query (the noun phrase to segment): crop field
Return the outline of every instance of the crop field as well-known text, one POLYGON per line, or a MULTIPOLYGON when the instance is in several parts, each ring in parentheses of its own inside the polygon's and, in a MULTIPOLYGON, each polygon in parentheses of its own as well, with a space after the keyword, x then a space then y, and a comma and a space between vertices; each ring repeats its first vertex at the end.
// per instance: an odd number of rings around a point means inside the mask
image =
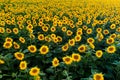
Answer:
POLYGON ((120 0, 0 0, 0 80, 120 80, 120 0))

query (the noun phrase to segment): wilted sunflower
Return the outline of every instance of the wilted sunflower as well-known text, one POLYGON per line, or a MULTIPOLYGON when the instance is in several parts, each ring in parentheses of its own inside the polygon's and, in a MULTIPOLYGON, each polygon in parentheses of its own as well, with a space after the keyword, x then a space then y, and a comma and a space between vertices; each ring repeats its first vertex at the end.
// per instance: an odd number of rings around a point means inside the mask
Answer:
POLYGON ((93 43, 89 43, 89 45, 93 50, 95 47, 95 45, 93 43))
POLYGON ((32 76, 37 76, 40 72, 40 68, 36 67, 34 67, 30 69, 29 74, 32 76))

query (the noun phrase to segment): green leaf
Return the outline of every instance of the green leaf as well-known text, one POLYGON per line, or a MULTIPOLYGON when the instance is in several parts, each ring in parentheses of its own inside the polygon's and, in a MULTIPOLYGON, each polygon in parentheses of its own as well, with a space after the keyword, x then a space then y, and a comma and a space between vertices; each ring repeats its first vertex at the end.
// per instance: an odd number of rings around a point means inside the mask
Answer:
POLYGON ((2 76, 4 75, 0 75, 0 78, 4 77, 2 76))

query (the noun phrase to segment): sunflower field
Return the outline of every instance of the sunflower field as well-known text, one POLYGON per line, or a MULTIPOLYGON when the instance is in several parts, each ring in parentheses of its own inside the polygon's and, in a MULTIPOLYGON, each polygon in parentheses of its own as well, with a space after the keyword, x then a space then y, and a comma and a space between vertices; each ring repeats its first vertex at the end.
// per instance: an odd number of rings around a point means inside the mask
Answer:
POLYGON ((120 80, 120 0, 0 0, 0 80, 120 80))

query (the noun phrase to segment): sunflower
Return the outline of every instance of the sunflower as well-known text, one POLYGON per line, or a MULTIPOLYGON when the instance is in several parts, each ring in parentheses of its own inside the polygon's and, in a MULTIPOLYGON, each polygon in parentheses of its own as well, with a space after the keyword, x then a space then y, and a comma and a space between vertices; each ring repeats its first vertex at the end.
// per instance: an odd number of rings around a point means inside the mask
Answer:
POLYGON ((10 28, 6 28, 6 33, 11 33, 12 31, 10 28))
POLYGON ((55 32, 56 31, 56 27, 53 26, 50 28, 51 32, 55 32))
POLYGON ((0 33, 4 33, 5 31, 6 30, 2 27, 0 27, 0 33))
POLYGON ((56 38, 56 34, 51 34, 50 37, 53 38, 51 39, 56 38))
POLYGON ((92 29, 90 28, 88 28, 86 32, 88 34, 92 34, 92 29))
POLYGON ((90 37, 90 38, 87 39, 87 43, 94 43, 95 40, 94 39, 90 37))
POLYGON ((38 76, 40 72, 40 68, 36 67, 34 67, 30 69, 29 74, 32 76, 38 76))
POLYGON ((30 45, 29 47, 28 45, 28 49, 31 53, 35 53, 37 50, 37 49, 35 45, 30 45))
POLYGON ((82 26, 83 30, 87 30, 88 27, 85 25, 82 26))
POLYGON ((78 47, 78 51, 82 53, 84 53, 86 50, 86 46, 84 45, 82 45, 78 47))
POLYGON ((77 35, 82 35, 83 34, 82 29, 83 28, 78 28, 76 34, 77 35))
POLYGON ((73 33, 71 30, 67 30, 67 36, 71 36, 73 33))
POLYGON ((6 37, 5 40, 7 42, 13 42, 13 39, 9 37, 6 37))
POLYGON ((70 64, 73 62, 72 58, 69 56, 64 57, 62 58, 65 64, 69 65, 70 64))
POLYGON ((64 51, 64 52, 68 50, 69 46, 70 45, 66 44, 62 46, 62 51, 64 51))
POLYGON ((57 36, 58 42, 62 42, 62 37, 61 36, 57 36))
POLYGON ((3 47, 7 49, 11 48, 12 47, 12 43, 10 42, 4 42, 3 47))
POLYGON ((18 34, 19 32, 18 28, 13 28, 13 30, 14 34, 18 34))
POLYGON ((52 39, 48 36, 45 36, 45 41, 50 42, 51 40, 52 39))
POLYGON ((115 53, 116 49, 116 47, 114 46, 108 46, 106 50, 108 53, 115 53))
POLYGON ((95 73, 93 76, 93 80, 104 80, 103 74, 101 73, 95 73))
POLYGON ((109 34, 109 30, 105 29, 104 31, 103 29, 103 34, 105 35, 109 34))
POLYGON ((44 38, 45 38, 43 34, 39 34, 38 36, 38 40, 41 40, 39 41, 44 40, 44 38))
POLYGON ((115 30, 118 32, 120 32, 120 27, 119 27, 115 30))
POLYGON ((114 38, 114 39, 118 36, 114 33, 110 35, 110 38, 114 38))
POLYGON ((103 54, 102 50, 97 50, 95 54, 97 56, 95 57, 101 58, 103 54))
POLYGON ((14 53, 15 58, 19 60, 23 60, 24 58, 24 53, 19 52, 15 52, 17 53, 14 53))
POLYGON ((41 46, 39 50, 40 50, 40 54, 47 54, 49 51, 49 47, 45 45, 44 45, 42 46, 41 46))
POLYGON ((102 28, 97 28, 96 31, 97 33, 101 33, 102 32, 102 28))
POLYGON ((111 44, 114 43, 114 38, 108 38, 106 41, 107 44, 111 44))
POLYGON ((78 35, 76 36, 75 37, 75 41, 77 42, 81 41, 81 37, 82 36, 78 35))
POLYGON ((20 45, 16 42, 13 42, 14 48, 16 49, 20 49, 20 45))
POLYGON ((38 75, 34 77, 34 80, 41 80, 41 77, 38 75))
POLYGON ((68 43, 69 43, 70 46, 74 46, 75 44, 75 40, 74 39, 70 39, 68 43))
POLYGON ((26 28, 28 30, 29 30, 33 29, 33 25, 32 24, 28 24, 26 28))
POLYGON ((58 38, 56 36, 54 39, 53 37, 53 42, 56 43, 58 42, 58 38))
POLYGON ((55 57, 52 61, 52 66, 57 67, 59 64, 59 60, 55 57))
POLYGON ((110 24, 110 29, 115 29, 116 28, 116 24, 112 24, 111 26, 110 24))
POLYGON ((25 38, 21 37, 19 37, 19 40, 21 43, 25 43, 25 38))
POLYGON ((42 29, 44 32, 47 32, 49 28, 47 26, 43 26, 42 29))
POLYGON ((27 62, 25 61, 21 61, 19 65, 19 67, 21 70, 25 70, 27 67, 27 62))
POLYGON ((79 62, 81 59, 81 55, 77 53, 73 53, 72 56, 73 61, 79 62))
POLYGON ((62 30, 64 32, 68 31, 67 30, 67 28, 66 27, 62 27, 61 31, 62 30))
POLYGON ((4 60, 0 59, 0 64, 4 64, 6 62, 4 60))

